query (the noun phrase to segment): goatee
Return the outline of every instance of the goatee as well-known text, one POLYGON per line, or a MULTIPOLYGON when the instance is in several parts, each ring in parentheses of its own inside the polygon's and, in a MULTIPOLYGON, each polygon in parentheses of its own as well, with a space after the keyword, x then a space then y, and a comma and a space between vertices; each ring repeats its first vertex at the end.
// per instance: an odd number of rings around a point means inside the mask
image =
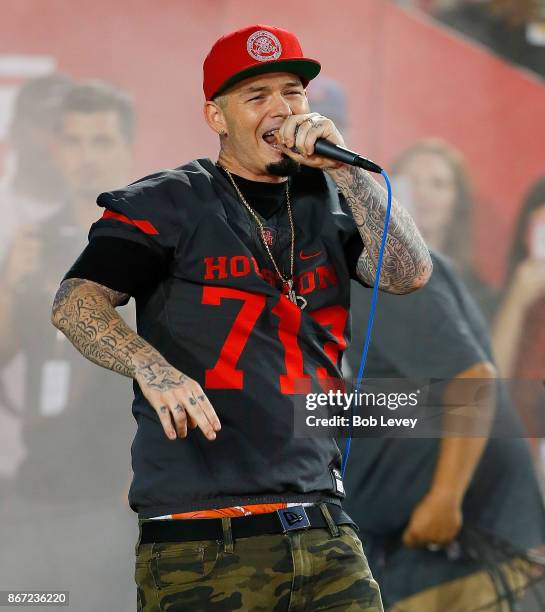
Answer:
POLYGON ((267 163, 266 169, 269 174, 282 177, 292 176, 296 174, 300 171, 300 164, 291 158, 286 155, 287 154, 282 153, 282 160, 268 164, 267 163))

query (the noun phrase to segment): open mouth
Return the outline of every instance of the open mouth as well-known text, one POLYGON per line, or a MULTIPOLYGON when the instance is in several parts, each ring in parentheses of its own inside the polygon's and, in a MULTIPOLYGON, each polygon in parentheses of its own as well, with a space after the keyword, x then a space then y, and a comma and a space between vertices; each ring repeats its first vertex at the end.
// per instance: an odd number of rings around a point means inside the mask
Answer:
POLYGON ((279 129, 275 128, 266 132, 262 136, 263 140, 270 146, 277 150, 281 150, 277 142, 277 136, 279 129))

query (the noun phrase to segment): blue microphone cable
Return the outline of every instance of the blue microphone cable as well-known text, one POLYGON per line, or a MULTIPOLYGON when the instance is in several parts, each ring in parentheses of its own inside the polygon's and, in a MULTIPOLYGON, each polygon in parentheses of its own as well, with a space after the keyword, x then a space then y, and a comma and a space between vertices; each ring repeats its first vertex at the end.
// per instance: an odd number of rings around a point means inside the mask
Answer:
MULTIPOLYGON (((380 173, 386 182, 388 199, 383 232, 381 244, 378 257, 376 274, 375 277, 371 304, 367 326, 366 336, 359 368, 357 380, 354 393, 359 393, 360 386, 364 373, 367 359, 375 313, 383 256, 388 232, 392 199, 392 190, 390 181, 386 171, 380 168, 380 173)), ((341 471, 341 476, 343 479, 345 473, 350 451, 353 427, 354 402, 350 409, 349 435, 347 438, 342 458, 341 471)), ((371 171, 377 171, 370 168, 371 171)))

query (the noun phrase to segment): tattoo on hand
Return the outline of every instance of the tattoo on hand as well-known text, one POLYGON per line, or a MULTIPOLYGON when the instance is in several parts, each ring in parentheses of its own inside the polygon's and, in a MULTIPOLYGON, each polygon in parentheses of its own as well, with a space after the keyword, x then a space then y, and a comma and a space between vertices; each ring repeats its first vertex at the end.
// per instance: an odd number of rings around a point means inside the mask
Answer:
POLYGON ((140 380, 153 389, 163 392, 182 386, 188 377, 175 369, 153 348, 140 350, 135 357, 136 366, 135 375, 140 380))

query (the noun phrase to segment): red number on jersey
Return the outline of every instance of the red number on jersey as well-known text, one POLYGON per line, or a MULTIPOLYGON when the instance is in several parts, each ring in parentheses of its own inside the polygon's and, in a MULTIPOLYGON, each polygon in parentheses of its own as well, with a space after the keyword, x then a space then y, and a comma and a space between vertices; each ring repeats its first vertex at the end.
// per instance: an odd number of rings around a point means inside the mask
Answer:
POLYGON ((243 389, 243 371, 235 367, 251 331, 264 308, 266 300, 265 296, 235 289, 223 287, 204 286, 203 291, 202 304, 219 305, 223 298, 240 300, 244 302, 223 345, 217 362, 214 367, 205 371, 205 388, 220 388, 243 389))
MULTIPOLYGON (((238 299, 244 302, 220 351, 219 357, 214 367, 205 370, 205 388, 226 389, 242 389, 244 385, 244 372, 236 366, 250 334, 266 303, 266 296, 226 287, 203 286, 202 304, 219 306, 223 299, 238 299)), ((279 384, 281 392, 287 394, 309 393, 311 389, 311 376, 304 372, 303 355, 298 342, 298 335, 301 323, 302 313, 298 306, 288 300, 285 295, 281 297, 271 312, 279 317, 278 335, 284 350, 285 373, 279 375, 279 384)), ((330 325, 335 341, 327 342, 323 350, 336 367, 339 351, 346 349, 346 341, 343 334, 349 312, 339 304, 309 313, 321 325, 330 325)), ((330 382, 335 379, 328 377, 326 368, 317 368, 316 373, 321 386, 327 391, 332 388, 330 382)))
MULTIPOLYGON (((340 352, 345 350, 347 343, 343 334, 348 316, 348 311, 343 307, 339 305, 333 305, 309 313, 312 318, 322 325, 326 326, 330 326, 330 330, 336 341, 327 342, 324 346, 324 351, 332 363, 336 366, 340 352)), ((344 381, 333 378, 328 375, 326 368, 317 368, 316 373, 318 380, 324 391, 335 390, 341 385, 340 390, 344 391, 344 381)))
POLYGON ((282 393, 290 394, 299 393, 308 393, 311 389, 311 378, 309 374, 304 374, 303 365, 303 356, 298 341, 298 334, 300 327, 302 313, 298 306, 286 298, 281 297, 271 312, 280 318, 279 325, 279 337, 284 349, 284 358, 286 373, 280 375, 279 379, 280 389, 282 393))

